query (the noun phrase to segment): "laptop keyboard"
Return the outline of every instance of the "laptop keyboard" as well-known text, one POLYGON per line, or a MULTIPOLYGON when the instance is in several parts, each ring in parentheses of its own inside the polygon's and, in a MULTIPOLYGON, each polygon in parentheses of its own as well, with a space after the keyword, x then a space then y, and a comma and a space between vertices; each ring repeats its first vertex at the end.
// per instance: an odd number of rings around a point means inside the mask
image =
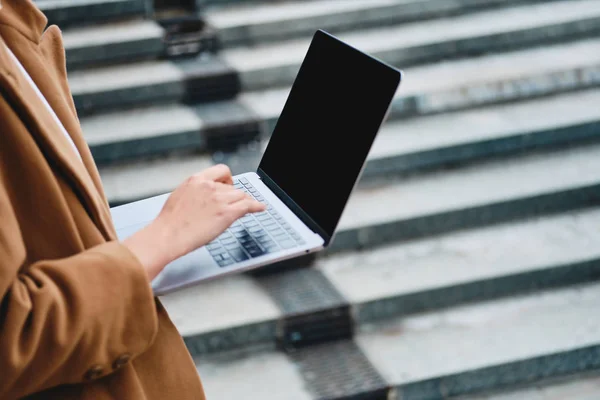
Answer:
POLYGON ((246 215, 232 224, 230 228, 206 246, 210 253, 218 264, 222 267, 281 250, 290 249, 305 244, 300 236, 249 182, 245 177, 234 181, 235 188, 242 190, 267 206, 266 211, 258 213, 246 215))

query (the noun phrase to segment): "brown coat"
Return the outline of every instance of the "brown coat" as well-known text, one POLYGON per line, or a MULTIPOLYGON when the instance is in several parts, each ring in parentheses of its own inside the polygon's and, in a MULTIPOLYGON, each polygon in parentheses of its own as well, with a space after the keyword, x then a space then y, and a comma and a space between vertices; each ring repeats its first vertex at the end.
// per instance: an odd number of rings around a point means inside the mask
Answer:
POLYGON ((203 390, 193 362, 180 336, 159 302, 152 295, 145 272, 139 262, 116 238, 107 203, 96 167, 83 137, 66 79, 65 56, 60 31, 55 25, 43 32, 48 20, 29 0, 0 0, 0 165, 0 399, 11 399, 29 396, 33 399, 204 399, 203 390), (5 44, 14 52, 42 92, 72 138, 83 159, 83 165, 52 118, 10 57, 5 44))

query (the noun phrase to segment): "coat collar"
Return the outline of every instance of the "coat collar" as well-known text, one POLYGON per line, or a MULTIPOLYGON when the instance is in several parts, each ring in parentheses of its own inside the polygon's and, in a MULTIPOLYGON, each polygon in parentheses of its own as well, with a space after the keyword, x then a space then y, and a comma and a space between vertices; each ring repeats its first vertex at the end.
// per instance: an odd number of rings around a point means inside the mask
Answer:
POLYGON ((67 85, 64 53, 59 29, 53 26, 44 33, 46 18, 30 0, 0 0, 2 5, 0 12, 0 88, 7 92, 16 110, 21 114, 46 157, 65 177, 82 201, 90 216, 107 240, 113 240, 116 236, 97 170, 89 149, 83 137, 67 85), (41 102, 6 50, 6 45, 16 55, 40 90, 73 140, 82 157, 83 163, 74 155, 71 146, 41 102))
POLYGON ((33 4, 32 0, 0 0, 0 25, 5 25, 10 26, 18 31, 24 36, 34 43, 39 44, 41 38, 48 21, 44 14, 33 4))

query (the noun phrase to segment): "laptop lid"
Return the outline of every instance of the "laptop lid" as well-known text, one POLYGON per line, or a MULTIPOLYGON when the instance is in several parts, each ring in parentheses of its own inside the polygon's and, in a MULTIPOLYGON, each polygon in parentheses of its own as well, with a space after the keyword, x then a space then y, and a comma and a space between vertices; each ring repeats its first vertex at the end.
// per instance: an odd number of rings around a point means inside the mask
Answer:
POLYGON ((350 195, 361 173, 371 147, 382 124, 401 80, 402 72, 346 44, 324 31, 317 31, 312 41, 262 159, 257 172, 267 186, 311 228, 325 239, 325 246, 331 241, 350 195))

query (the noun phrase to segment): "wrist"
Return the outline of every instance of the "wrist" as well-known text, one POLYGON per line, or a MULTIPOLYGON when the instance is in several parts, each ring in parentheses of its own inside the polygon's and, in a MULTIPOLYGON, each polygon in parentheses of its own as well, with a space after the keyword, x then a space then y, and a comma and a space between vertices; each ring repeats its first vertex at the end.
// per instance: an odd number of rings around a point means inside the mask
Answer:
POLYGON ((169 234, 159 221, 156 220, 124 241, 123 243, 138 259, 146 271, 150 282, 163 270, 166 265, 176 258, 169 253, 168 239, 169 234))

